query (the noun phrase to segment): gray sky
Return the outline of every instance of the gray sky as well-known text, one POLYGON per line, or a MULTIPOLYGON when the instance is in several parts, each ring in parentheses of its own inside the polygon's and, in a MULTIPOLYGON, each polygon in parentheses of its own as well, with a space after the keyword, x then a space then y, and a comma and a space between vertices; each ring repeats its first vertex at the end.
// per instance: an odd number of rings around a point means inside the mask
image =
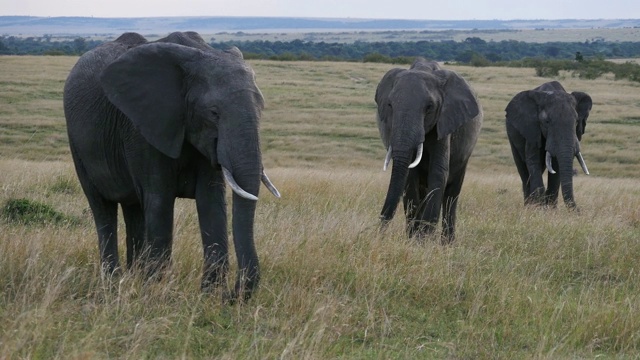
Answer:
POLYGON ((621 18, 625 19, 640 18, 640 0, 541 0, 533 1, 511 0, 449 0, 437 1, 415 0, 154 0, 0 0, 0 15, 63 16, 128 17, 175 16, 248 16, 293 17, 401 19, 458 20, 475 19, 485 20, 496 19, 508 20, 519 19, 612 19, 621 18))

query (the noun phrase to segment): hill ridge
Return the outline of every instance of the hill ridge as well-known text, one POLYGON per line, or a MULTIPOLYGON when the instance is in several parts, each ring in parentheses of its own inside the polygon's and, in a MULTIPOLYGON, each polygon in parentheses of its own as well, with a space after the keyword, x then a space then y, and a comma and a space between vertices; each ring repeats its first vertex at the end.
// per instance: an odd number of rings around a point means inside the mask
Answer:
POLYGON ((609 28, 640 27, 640 19, 599 19, 521 20, 413 20, 391 19, 337 18, 277 17, 232 17, 212 16, 112 18, 96 17, 47 17, 25 16, 0 16, 0 34, 30 34, 35 35, 52 34, 109 34, 133 31, 148 34, 191 30, 203 33, 234 32, 265 32, 364 31, 405 30, 471 30, 558 29, 609 28))

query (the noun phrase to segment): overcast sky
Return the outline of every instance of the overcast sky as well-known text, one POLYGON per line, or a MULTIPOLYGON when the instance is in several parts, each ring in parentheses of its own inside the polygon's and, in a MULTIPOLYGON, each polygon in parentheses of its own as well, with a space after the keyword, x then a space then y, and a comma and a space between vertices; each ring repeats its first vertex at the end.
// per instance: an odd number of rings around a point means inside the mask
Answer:
POLYGON ((438 1, 416 0, 0 0, 0 15, 63 16, 128 17, 177 16, 244 16, 340 18, 458 20, 477 19, 485 20, 498 19, 506 20, 519 19, 622 19, 640 18, 640 0, 540 0, 534 1, 512 0, 446 0, 438 1))

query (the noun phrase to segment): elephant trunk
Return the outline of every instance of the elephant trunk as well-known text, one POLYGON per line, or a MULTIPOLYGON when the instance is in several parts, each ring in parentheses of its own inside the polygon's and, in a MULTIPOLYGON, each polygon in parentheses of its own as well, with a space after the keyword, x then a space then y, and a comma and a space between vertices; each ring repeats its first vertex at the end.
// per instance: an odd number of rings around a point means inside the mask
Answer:
POLYGON ((254 240, 254 225, 255 213, 257 202, 249 199, 244 198, 240 195, 233 193, 232 218, 232 226, 234 246, 237 258, 238 267, 238 271, 234 289, 234 293, 232 297, 236 299, 248 300, 257 287, 260 280, 260 274, 258 258, 254 240))
POLYGON ((232 227, 233 239, 238 266, 238 272, 234 292, 230 299, 247 300, 258 285, 260 277, 258 258, 254 241, 254 224, 257 201, 261 182, 264 177, 263 167, 261 157, 257 120, 251 117, 246 117, 239 125, 229 129, 221 128, 217 150, 219 162, 222 168, 225 179, 233 190, 232 207, 232 227))
POLYGON ((562 155, 557 157, 558 163, 558 169, 561 188, 563 198, 566 205, 570 208, 575 208, 576 204, 574 199, 573 186, 573 153, 563 153, 562 155))
POLYGON ((393 218, 400 199, 404 192, 409 171, 410 157, 411 152, 407 152, 393 157, 393 163, 391 177, 385 201, 381 213, 380 217, 384 225, 393 218))
POLYGON ((388 159, 392 157, 393 163, 391 177, 385 201, 381 213, 380 217, 384 225, 390 221, 395 214, 396 209, 401 198, 404 193, 409 172, 414 167, 418 166, 422 158, 423 148, 425 133, 423 118, 415 116, 415 112, 409 111, 397 111, 393 116, 396 120, 392 129, 392 135, 389 147, 389 151, 385 160, 385 168, 388 163, 388 159))

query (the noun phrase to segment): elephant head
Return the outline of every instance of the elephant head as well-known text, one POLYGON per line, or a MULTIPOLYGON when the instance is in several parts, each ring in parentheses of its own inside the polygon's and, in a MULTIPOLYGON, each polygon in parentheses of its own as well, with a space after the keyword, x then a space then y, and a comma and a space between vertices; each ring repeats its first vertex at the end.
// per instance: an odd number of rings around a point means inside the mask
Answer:
POLYGON ((393 68, 384 75, 377 88, 375 98, 377 105, 377 119, 380 135, 387 152, 384 165, 385 171, 392 158, 393 164, 391 178, 381 216, 383 221, 391 220, 404 190, 410 168, 414 168, 421 162, 426 140, 437 142, 449 136, 464 124, 473 119, 479 114, 480 109, 473 92, 464 79, 452 71, 441 69, 437 63, 419 59, 408 69, 393 68))
MULTIPOLYGON (((549 186, 547 193, 553 203, 557 197, 558 188, 561 184, 564 201, 570 207, 575 207, 572 182, 573 172, 572 164, 574 156, 578 159, 583 171, 588 174, 588 170, 580 151, 580 141, 584 133, 588 116, 592 106, 591 96, 581 92, 567 93, 558 82, 550 82, 535 89, 521 92, 514 97, 506 108, 506 112, 508 132, 517 132, 527 145, 522 144, 522 154, 526 154, 526 149, 536 149, 536 156, 526 155, 525 163, 528 168, 536 167, 531 162, 543 157, 546 168, 550 175, 549 186), (553 176, 559 176, 559 182, 553 178, 553 176), (557 175, 555 167, 557 164, 557 175)), ((510 140, 514 146, 513 134, 509 134, 510 140)))
POLYGON ((149 43, 137 47, 124 54, 105 69, 99 79, 108 99, 128 117, 148 142, 164 154, 175 159, 179 157, 185 140, 189 142, 210 160, 213 166, 221 166, 228 182, 235 193, 248 200, 257 200, 260 178, 275 195, 280 196, 263 172, 259 142, 259 121, 264 105, 263 97, 255 82, 254 73, 238 53, 223 52, 210 48, 204 50, 172 43, 149 43))

